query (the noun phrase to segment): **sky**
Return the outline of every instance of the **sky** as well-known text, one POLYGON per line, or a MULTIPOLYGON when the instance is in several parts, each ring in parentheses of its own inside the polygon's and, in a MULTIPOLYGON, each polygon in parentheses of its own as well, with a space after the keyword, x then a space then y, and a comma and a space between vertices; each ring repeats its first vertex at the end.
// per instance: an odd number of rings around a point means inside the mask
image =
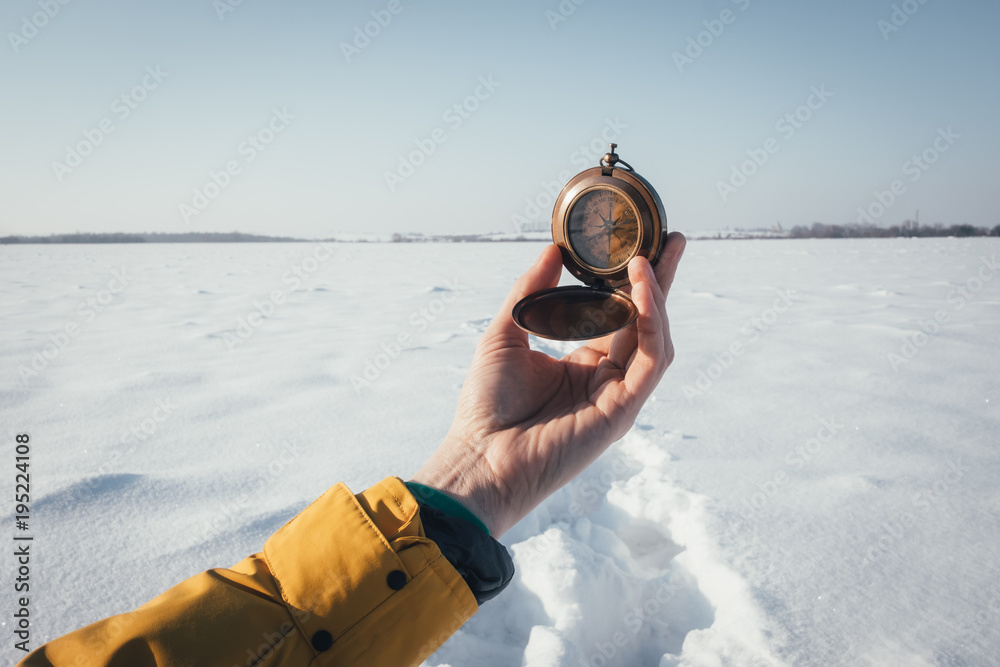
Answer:
POLYGON ((68 0, 7 0, 0 11, 0 233, 234 231, 315 238, 349 234, 514 232, 548 228, 554 195, 573 174, 595 165, 613 140, 621 157, 653 184, 663 201, 670 228, 688 231, 861 222, 889 226, 917 216, 924 223, 1000 225, 994 190, 1000 149, 1000 4, 989 0, 843 0, 839 2, 720 0, 661 2, 519 1, 489 3, 394 0, 336 3, 253 0, 178 0, 168 3, 68 0))

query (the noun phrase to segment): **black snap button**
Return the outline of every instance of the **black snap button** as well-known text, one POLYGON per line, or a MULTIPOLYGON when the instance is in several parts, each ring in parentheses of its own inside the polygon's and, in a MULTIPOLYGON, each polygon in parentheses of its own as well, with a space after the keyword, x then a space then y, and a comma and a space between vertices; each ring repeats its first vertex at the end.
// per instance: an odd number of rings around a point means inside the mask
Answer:
POLYGON ((328 631, 320 630, 313 634, 311 641, 313 647, 316 651, 323 652, 331 648, 333 644, 333 637, 328 631))
POLYGON ((387 577, 387 583, 390 588, 397 591, 403 588, 406 583, 406 577, 405 573, 399 570, 394 570, 389 573, 387 577))

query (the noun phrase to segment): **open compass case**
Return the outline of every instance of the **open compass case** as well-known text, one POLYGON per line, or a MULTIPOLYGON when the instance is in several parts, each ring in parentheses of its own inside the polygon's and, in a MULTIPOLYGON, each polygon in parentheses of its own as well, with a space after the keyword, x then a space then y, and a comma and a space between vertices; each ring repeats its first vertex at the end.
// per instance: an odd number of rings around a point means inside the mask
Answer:
POLYGON ((547 289, 529 295, 517 303, 512 312, 514 322, 521 328, 539 337, 558 340, 584 340, 604 336, 630 325, 637 317, 638 311, 626 289, 630 286, 627 267, 632 257, 641 256, 655 264, 664 245, 667 232, 663 206, 653 187, 614 152, 618 144, 610 144, 610 152, 601 159, 598 166, 579 173, 565 185, 555 202, 552 219, 552 241, 561 248, 563 263, 567 270, 585 284, 547 289))

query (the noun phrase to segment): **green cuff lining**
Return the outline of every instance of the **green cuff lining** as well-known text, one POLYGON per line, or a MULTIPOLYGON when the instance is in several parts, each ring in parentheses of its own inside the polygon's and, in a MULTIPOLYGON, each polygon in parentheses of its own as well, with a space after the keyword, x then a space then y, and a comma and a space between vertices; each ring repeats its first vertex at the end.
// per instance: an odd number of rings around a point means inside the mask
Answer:
POLYGON ((440 491, 431 487, 408 480, 405 485, 418 501, 435 508, 448 515, 463 519, 475 525, 489 537, 490 533, 486 525, 460 502, 440 491))

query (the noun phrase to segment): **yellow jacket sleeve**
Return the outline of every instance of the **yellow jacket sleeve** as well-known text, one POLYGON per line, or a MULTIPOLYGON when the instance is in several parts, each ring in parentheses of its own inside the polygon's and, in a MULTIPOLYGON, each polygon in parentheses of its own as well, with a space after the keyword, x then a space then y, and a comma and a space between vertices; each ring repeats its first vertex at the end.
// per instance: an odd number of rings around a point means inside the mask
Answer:
POLYGON ((262 553, 251 555, 230 569, 213 569, 185 580, 136 610, 100 621, 43 645, 23 660, 22 667, 54 666, 97 667, 165 665, 183 667, 387 666, 416 665, 430 655, 477 610, 476 600, 466 583, 433 542, 425 537, 416 501, 399 478, 390 477, 355 496, 343 483, 333 487, 265 541, 262 553))

